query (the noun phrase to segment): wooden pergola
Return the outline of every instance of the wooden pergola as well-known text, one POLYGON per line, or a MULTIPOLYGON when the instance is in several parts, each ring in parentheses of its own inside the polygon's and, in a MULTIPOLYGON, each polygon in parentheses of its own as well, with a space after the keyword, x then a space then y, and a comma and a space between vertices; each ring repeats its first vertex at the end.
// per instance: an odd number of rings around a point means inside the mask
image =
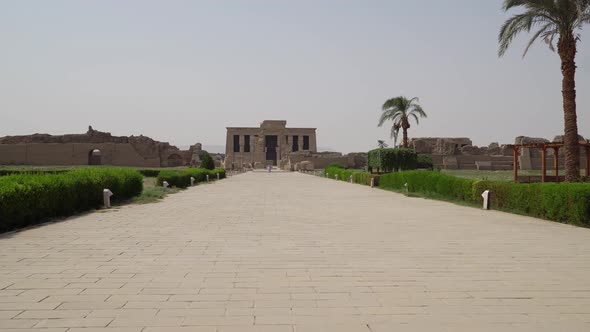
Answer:
MULTIPOLYGON (((559 150, 564 147, 564 143, 531 143, 529 144, 521 144, 513 145, 514 152, 513 156, 514 166, 514 179, 515 183, 518 183, 518 157, 520 149, 525 148, 540 149, 542 153, 542 167, 541 182, 562 182, 564 177, 560 177, 559 172, 559 150), (553 157, 553 165, 554 175, 550 176, 547 175, 547 150, 552 148, 554 152, 553 157)), ((586 155, 586 176, 589 176, 590 172, 590 142, 579 142, 579 147, 585 149, 586 155)))

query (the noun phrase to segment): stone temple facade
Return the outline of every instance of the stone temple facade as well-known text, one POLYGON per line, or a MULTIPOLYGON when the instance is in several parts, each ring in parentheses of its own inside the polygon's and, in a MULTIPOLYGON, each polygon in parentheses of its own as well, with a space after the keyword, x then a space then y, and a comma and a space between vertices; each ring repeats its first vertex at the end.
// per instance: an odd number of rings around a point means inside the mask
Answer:
POLYGON ((291 153, 302 152, 309 152, 313 153, 317 152, 316 128, 290 128, 286 127, 287 121, 281 120, 266 120, 258 127, 227 127, 225 163, 226 169, 253 168, 263 168, 269 165, 275 166, 279 166, 281 160, 285 160, 291 153))

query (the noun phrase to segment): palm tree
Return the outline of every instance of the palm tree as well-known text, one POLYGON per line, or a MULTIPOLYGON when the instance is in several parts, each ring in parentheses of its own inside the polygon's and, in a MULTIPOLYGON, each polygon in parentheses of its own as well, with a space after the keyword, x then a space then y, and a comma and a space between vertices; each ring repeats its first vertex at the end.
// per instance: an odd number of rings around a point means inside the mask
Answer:
POLYGON ((378 126, 380 127, 387 121, 393 121, 393 126, 391 132, 392 137, 397 141, 397 134, 401 128, 403 132, 403 138, 402 145, 404 148, 408 148, 408 138, 407 131, 410 127, 410 118, 414 118, 417 124, 419 124, 419 118, 426 118, 427 116, 422 107, 418 104, 419 100, 417 97, 411 99, 401 96, 390 99, 385 102, 382 107, 382 112, 378 126))
POLYGON ((565 154, 566 181, 577 181, 580 176, 580 155, 578 143, 578 133, 576 107, 575 75, 576 71, 575 59, 577 51, 577 43, 581 37, 577 32, 586 23, 590 23, 590 0, 504 0, 503 10, 507 12, 512 9, 517 8, 524 10, 522 13, 515 15, 506 21, 502 27, 499 36, 499 57, 503 56, 514 39, 520 32, 529 32, 534 29, 535 33, 525 49, 524 56, 536 40, 540 39, 547 43, 552 51, 556 51, 553 42, 557 38, 557 51, 561 59, 563 105, 565 134, 564 138, 565 154))
POLYGON ((378 140, 378 147, 379 149, 383 149, 388 147, 388 144, 383 140, 378 140))
POLYGON ((394 124, 391 129, 391 133, 390 136, 393 140, 394 145, 394 149, 397 145, 397 144, 399 133, 400 127, 398 124, 394 124))

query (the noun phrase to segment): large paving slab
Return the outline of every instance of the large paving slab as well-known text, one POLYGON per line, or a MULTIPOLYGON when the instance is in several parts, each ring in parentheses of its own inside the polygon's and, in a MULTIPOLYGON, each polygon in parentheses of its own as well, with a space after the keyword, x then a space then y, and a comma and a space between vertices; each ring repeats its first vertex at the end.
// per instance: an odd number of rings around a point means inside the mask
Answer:
POLYGON ((357 185, 293 173, 247 173, 214 184, 197 186, 155 204, 125 206, 110 211, 92 213, 0 237, 0 331, 188 331, 280 331, 299 332, 324 331, 590 331, 590 230, 525 217, 414 198, 357 185))

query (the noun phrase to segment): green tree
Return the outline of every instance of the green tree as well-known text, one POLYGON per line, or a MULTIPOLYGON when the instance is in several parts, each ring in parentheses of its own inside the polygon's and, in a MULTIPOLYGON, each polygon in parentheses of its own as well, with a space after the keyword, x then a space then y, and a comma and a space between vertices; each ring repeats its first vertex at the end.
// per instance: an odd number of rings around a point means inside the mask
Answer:
POLYGON ((402 96, 390 99, 385 102, 382 107, 382 113, 378 125, 380 128, 387 121, 392 121, 393 125, 391 131, 391 135, 397 142, 397 135, 401 127, 403 134, 402 146, 405 148, 409 147, 407 131, 411 126, 410 123, 410 119, 414 118, 417 124, 419 124, 419 118, 426 118, 427 116, 422 107, 418 104, 419 100, 417 97, 411 99, 402 96))
POLYGON ((577 32, 583 25, 590 22, 590 0, 505 0, 503 7, 505 12, 517 8, 523 11, 507 20, 501 28, 499 35, 499 57, 503 56, 518 33, 535 31, 524 52, 523 57, 538 38, 548 44, 551 50, 555 51, 554 42, 557 38, 557 51, 561 60, 563 108, 565 133, 564 137, 565 155, 566 181, 577 181, 580 176, 580 155, 578 143, 578 132, 576 106, 576 94, 575 83, 577 43, 581 38, 577 32))
POLYGON ((201 157, 201 167, 206 169, 213 170, 215 167, 214 161, 213 160, 209 153, 207 151, 203 151, 201 157))

